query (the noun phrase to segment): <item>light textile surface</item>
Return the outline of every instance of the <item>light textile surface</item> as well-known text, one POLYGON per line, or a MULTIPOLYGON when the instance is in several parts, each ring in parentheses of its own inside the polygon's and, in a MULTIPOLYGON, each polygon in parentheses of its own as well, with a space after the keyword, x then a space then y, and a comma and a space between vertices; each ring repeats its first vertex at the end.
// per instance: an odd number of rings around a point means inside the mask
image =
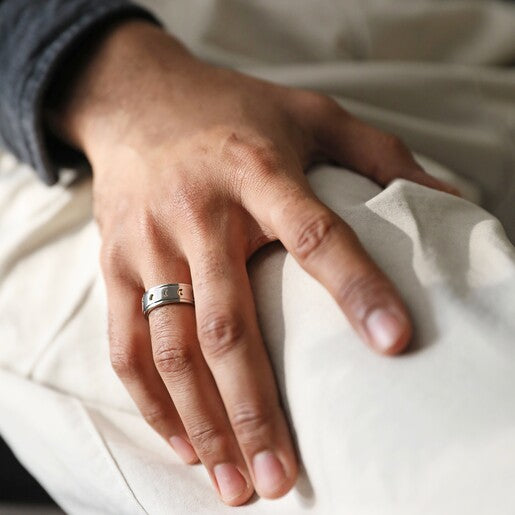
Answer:
MULTIPOLYGON (((509 239, 515 240, 515 79, 513 71, 491 67, 515 61, 515 14, 512 6, 496 2, 368 1, 197 1, 185 2, 146 2, 198 53, 224 64, 232 64, 261 77, 332 93, 354 113, 403 137, 413 149, 433 159, 418 157, 429 172, 455 183, 467 197, 463 200, 400 179, 383 189, 364 177, 336 167, 320 166, 308 174, 316 193, 354 228, 367 250, 399 288, 413 316, 417 332, 409 352, 393 359, 376 355, 360 341, 327 292, 308 276, 277 243, 262 250, 248 264, 260 322, 303 464, 299 483, 286 497, 275 501, 256 499, 237 511, 245 513, 442 514, 512 514, 515 510, 515 250, 509 239)), ((67 513, 83 514, 233 513, 218 500, 202 467, 185 467, 168 446, 146 425, 109 365, 106 331, 106 296, 98 264, 99 235, 91 217, 91 181, 75 182, 65 173, 59 185, 50 189, 39 183, 30 170, 5 154, 0 154, 0 431, 19 457, 67 513)))

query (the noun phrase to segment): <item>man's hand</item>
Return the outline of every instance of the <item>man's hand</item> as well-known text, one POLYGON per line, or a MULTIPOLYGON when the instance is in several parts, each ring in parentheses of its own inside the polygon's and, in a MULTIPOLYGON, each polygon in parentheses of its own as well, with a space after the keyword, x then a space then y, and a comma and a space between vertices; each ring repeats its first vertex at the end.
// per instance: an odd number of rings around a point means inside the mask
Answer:
POLYGON ((352 229, 313 195, 303 171, 315 160, 332 159, 384 185, 399 177, 448 192, 456 191, 425 173, 399 139, 379 131, 352 117, 327 96, 279 86, 200 62, 170 36, 149 23, 128 20, 108 32, 80 70, 54 119, 61 136, 85 152, 94 170, 94 212, 103 238, 101 261, 108 294, 111 360, 114 368, 147 421, 189 464, 201 459, 222 499, 230 505, 243 504, 255 490, 263 497, 276 498, 289 491, 297 478, 297 460, 259 328, 245 261, 265 243, 279 239, 303 268, 326 287, 363 340, 380 353, 394 355, 406 347, 412 332, 409 315, 396 289, 367 255, 352 229), (195 306, 174 303, 151 311, 148 322, 141 313, 142 292, 155 285, 176 282, 191 283, 194 289, 195 306))

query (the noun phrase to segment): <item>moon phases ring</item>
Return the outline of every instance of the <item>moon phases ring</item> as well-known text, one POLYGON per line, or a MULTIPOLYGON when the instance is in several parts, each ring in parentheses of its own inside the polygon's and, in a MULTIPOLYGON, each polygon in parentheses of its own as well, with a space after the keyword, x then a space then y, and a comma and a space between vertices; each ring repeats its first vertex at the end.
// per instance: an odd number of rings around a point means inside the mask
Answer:
POLYGON ((152 310, 160 306, 177 303, 186 303, 194 305, 193 289, 192 285, 183 283, 173 283, 169 284, 165 284, 152 287, 145 292, 142 298, 142 312, 146 318, 152 310))

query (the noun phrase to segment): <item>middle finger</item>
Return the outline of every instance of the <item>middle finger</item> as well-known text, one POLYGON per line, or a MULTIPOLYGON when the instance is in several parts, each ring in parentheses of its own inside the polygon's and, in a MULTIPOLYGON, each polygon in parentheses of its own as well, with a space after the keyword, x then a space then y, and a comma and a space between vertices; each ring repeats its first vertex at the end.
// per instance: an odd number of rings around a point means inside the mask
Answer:
POLYGON ((281 407, 273 373, 258 327, 252 293, 246 268, 244 238, 236 235, 222 224, 212 228, 207 234, 194 236, 185 250, 188 256, 195 292, 197 327, 202 352, 213 375, 226 408, 231 424, 252 476, 257 491, 262 497, 275 498, 285 494, 296 483, 297 467, 295 454, 285 417, 281 407))

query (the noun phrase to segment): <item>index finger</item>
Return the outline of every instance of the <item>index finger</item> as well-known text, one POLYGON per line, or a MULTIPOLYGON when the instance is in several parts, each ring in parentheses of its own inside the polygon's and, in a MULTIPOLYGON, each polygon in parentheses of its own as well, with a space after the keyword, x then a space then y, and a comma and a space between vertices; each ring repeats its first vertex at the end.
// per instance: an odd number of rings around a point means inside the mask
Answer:
POLYGON ((412 327, 407 310, 398 292, 390 281, 368 255, 351 227, 320 201, 308 187, 291 179, 277 180, 267 193, 259 196, 260 201, 255 203, 248 199, 248 208, 257 219, 269 227, 303 268, 323 285, 331 294, 361 337, 376 350, 385 354, 397 354, 406 347, 412 334, 412 327))

